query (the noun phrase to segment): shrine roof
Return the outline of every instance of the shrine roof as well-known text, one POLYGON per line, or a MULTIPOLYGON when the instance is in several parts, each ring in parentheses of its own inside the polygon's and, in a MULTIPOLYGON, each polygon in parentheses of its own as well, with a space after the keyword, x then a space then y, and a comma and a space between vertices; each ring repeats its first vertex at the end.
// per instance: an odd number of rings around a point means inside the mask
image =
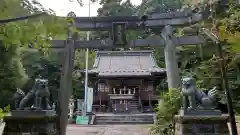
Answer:
POLYGON ((100 76, 113 76, 149 76, 153 74, 154 73, 165 73, 165 69, 163 68, 158 67, 156 63, 153 51, 99 51, 97 54, 93 68, 89 70, 89 73, 97 73, 99 77, 100 76))

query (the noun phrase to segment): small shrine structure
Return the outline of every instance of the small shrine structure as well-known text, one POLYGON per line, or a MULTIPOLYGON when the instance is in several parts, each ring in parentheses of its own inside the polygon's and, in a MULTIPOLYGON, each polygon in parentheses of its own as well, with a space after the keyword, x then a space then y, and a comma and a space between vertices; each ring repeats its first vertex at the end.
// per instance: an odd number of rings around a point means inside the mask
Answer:
POLYGON ((160 83, 161 79, 166 78, 166 73, 164 68, 160 68, 156 63, 153 51, 98 51, 96 57, 95 62, 92 69, 90 69, 88 73, 90 82, 95 85, 95 92, 93 100, 93 112, 109 112, 118 113, 125 112, 130 113, 149 112, 153 111, 153 106, 157 104, 158 100, 159 93, 156 92, 156 86, 160 83))

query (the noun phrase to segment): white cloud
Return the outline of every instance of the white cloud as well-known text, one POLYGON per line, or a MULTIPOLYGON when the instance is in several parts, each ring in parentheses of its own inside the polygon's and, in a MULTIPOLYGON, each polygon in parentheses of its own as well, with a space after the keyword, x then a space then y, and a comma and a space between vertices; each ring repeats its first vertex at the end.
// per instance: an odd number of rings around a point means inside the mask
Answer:
MULTIPOLYGON (((71 11, 75 12, 77 16, 88 16, 89 6, 89 1, 87 0, 83 0, 83 2, 84 6, 82 7, 79 6, 77 2, 69 2, 69 0, 38 0, 44 7, 53 9, 59 17, 60 16, 65 16, 71 11)), ((91 11, 90 12, 90 16, 96 16, 97 14, 97 9, 101 7, 98 3, 91 3, 90 6, 91 11)), ((140 4, 142 0, 131 0, 131 1, 134 5, 138 5, 140 4)), ((75 0, 71 0, 73 1, 75 0)))

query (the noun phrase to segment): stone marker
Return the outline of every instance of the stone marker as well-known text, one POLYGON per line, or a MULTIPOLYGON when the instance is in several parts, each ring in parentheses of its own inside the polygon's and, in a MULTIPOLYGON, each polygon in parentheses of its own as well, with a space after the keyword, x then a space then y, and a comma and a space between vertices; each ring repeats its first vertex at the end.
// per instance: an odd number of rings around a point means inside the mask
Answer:
POLYGON ((75 101, 71 95, 71 98, 69 100, 69 107, 68 105, 69 112, 68 117, 69 115, 68 122, 71 123, 72 123, 74 114, 75 104, 74 106, 74 101, 75 101))

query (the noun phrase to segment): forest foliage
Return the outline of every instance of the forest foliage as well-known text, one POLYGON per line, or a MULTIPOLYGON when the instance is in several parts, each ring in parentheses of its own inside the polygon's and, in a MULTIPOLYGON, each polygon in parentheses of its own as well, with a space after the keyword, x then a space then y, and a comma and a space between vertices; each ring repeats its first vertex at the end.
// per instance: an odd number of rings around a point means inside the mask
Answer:
POLYGON ((59 38, 64 35, 61 33, 66 33, 66 29, 63 27, 66 22, 65 20, 54 16, 54 12, 52 10, 43 8, 38 2, 34 1, 31 2, 27 0, 1 0, 0 5, 0 9, 1 11, 0 16, 1 20, 8 19, 30 15, 44 12, 45 14, 39 17, 25 20, 12 22, 0 25, 0 37, 1 43, 0 50, 1 54, 0 69, 0 77, 1 87, 0 85, 1 92, 0 103, 0 107, 3 107, 10 103, 13 94, 16 90, 16 88, 23 88, 26 83, 33 77, 28 75, 22 61, 23 52, 22 54, 22 48, 32 46, 36 48, 40 48, 45 46, 49 46, 50 38, 59 38))

